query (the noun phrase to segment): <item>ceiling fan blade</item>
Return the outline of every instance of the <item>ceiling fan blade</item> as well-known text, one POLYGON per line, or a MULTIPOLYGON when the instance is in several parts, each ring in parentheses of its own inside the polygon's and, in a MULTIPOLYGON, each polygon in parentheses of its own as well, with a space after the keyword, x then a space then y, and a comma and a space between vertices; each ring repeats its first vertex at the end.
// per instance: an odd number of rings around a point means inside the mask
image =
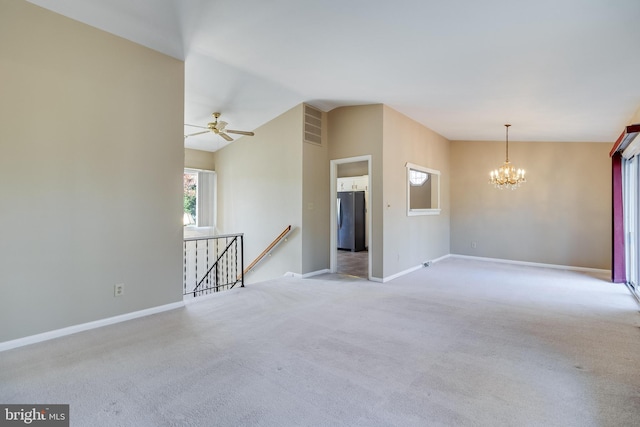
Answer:
POLYGON ((208 130, 204 131, 190 134, 183 136, 186 138, 202 134, 209 133, 210 131, 211 130, 208 130))
POLYGON ((231 130, 229 129, 224 132, 230 133, 244 135, 249 136, 253 136, 255 135, 254 132, 243 131, 235 130, 231 130))
POLYGON ((187 124, 183 124, 186 126, 195 127, 197 128, 208 129, 208 128, 204 126, 195 125, 187 124))
POLYGON ((233 141, 233 138, 232 138, 228 135, 225 133, 220 132, 219 135, 223 138, 228 141, 233 141))

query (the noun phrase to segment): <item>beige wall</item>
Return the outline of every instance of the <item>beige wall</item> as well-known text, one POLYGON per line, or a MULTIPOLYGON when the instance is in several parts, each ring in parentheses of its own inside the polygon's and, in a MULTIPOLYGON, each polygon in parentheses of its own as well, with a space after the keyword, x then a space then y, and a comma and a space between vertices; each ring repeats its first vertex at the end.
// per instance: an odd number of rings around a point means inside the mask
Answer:
POLYGON ((485 142, 453 141, 452 146, 451 196, 452 202, 451 253, 531 262, 604 269, 609 269, 611 261, 611 166, 609 157, 610 143, 595 143, 509 142, 510 160, 515 166, 527 169, 527 183, 517 190, 498 190, 488 184, 488 171, 503 164, 505 142, 485 142), (475 249, 470 246, 473 241, 478 245, 475 249))
POLYGON ((206 151, 184 148, 184 167, 202 170, 215 170, 215 153, 206 151))
POLYGON ((382 204, 383 196, 382 144, 383 140, 382 126, 383 118, 383 104, 336 108, 328 113, 329 159, 334 160, 368 155, 372 156, 371 174, 370 178, 371 186, 369 193, 370 199, 371 221, 372 232, 369 243, 369 249, 372 262, 371 269, 373 278, 383 279, 383 235, 382 231, 383 215, 382 204))
POLYGON ((410 186, 410 203, 411 209, 429 209, 438 208, 437 202, 438 200, 438 192, 437 190, 438 176, 434 174, 425 183, 420 186, 410 186), (436 191, 432 191, 432 186, 436 186, 436 191))
POLYGON ((0 212, 0 342, 175 302, 182 300, 182 202, 184 63, 22 1, 1 1, 0 6, 0 190, 2 197, 0 212), (114 298, 114 284, 125 283, 125 296, 114 298))
POLYGON ((640 107, 639 107, 634 114, 629 122, 629 124, 636 124, 640 123, 640 107))
POLYGON ((303 153, 302 223, 302 274, 315 272, 329 268, 330 261, 329 257, 330 243, 330 193, 327 127, 327 113, 322 113, 322 146, 303 142, 302 149, 303 153))
POLYGON ((449 189, 450 175, 449 171, 450 159, 449 140, 387 106, 384 106, 384 153, 383 158, 384 180, 383 184, 384 198, 384 277, 389 277, 421 264, 422 262, 432 260, 449 254, 450 216, 450 204, 449 189), (441 171, 440 187, 441 211, 440 215, 414 216, 407 216, 407 190, 406 162, 441 171))
POLYGON ((337 178, 346 177, 350 177, 363 176, 368 174, 368 162, 364 161, 359 162, 353 162, 349 163, 339 164, 337 170, 337 178))
POLYGON ((246 282, 252 283, 280 276, 287 272, 302 274, 301 249, 302 203, 302 103, 255 130, 255 136, 239 138, 216 153, 216 167, 218 186, 218 228, 221 233, 244 233, 245 266, 258 256, 288 225, 292 225, 293 233, 268 258, 247 275, 246 282))

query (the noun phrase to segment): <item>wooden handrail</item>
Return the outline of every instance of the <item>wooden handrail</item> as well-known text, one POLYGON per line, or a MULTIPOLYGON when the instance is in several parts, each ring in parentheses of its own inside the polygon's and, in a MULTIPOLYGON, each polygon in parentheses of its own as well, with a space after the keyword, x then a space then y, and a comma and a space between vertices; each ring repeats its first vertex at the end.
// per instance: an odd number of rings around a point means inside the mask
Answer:
POLYGON ((257 258, 244 270, 243 274, 247 274, 257 264, 261 261, 263 257, 269 253, 291 230, 291 224, 284 229, 284 230, 257 258))

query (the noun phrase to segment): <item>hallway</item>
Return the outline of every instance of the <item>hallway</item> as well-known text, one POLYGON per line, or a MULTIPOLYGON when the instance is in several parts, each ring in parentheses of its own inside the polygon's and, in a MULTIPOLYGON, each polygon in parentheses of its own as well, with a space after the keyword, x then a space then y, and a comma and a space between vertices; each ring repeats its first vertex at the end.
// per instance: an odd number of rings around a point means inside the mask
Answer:
POLYGON ((337 250, 337 273, 354 276, 366 279, 368 279, 368 251, 362 251, 354 252, 346 250, 337 250))

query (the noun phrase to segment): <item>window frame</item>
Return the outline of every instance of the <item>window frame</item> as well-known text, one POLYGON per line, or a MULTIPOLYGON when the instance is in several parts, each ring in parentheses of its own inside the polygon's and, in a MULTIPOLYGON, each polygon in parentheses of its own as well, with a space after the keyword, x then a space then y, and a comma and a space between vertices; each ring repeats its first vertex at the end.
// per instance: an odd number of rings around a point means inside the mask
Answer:
POLYGON ((439 215, 441 212, 440 186, 441 176, 441 171, 414 164, 407 161, 406 166, 406 178, 407 212, 407 216, 439 215), (437 207, 424 209, 416 208, 411 209, 411 188, 415 186, 411 183, 411 170, 426 173, 429 175, 424 184, 431 185, 432 201, 436 202, 437 207), (434 198, 433 194, 434 190, 436 193, 434 198))
POLYGON ((184 229, 190 231, 206 231, 210 230, 212 235, 216 229, 217 223, 217 176, 215 171, 190 168, 184 168, 184 174, 197 174, 196 195, 196 211, 195 224, 183 225, 184 229), (203 192, 208 190, 211 192, 205 196, 203 192), (203 200, 208 201, 204 206, 202 203, 203 200))

